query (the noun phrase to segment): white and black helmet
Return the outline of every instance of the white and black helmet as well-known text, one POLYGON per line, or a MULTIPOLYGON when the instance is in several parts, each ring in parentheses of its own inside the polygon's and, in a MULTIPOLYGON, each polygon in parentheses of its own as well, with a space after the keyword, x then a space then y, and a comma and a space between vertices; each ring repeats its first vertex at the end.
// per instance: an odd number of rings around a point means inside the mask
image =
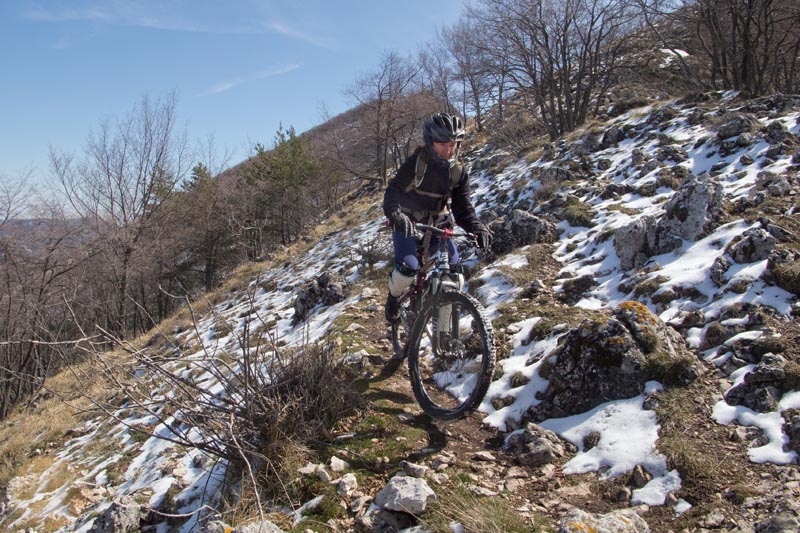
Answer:
MULTIPOLYGON (((455 142, 459 144, 459 147, 465 136, 465 131, 462 120, 458 116, 445 113, 439 113, 428 118, 424 124, 423 129, 423 138, 426 147, 433 156, 436 157, 432 144, 434 142, 455 142)), ((455 162, 455 158, 449 162, 451 167, 455 162)))

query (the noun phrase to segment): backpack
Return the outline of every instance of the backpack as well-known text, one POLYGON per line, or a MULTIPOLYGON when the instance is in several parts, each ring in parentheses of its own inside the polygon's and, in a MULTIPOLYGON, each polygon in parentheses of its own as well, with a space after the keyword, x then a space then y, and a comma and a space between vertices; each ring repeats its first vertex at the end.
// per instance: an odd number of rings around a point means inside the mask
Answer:
POLYGON ((431 157, 429 153, 425 150, 420 150, 417 154, 415 166, 415 176, 411 183, 405 188, 404 192, 407 193, 413 190, 419 194, 440 199, 439 212, 434 214, 445 214, 447 207, 447 201, 451 196, 453 192, 460 184, 463 173, 463 165, 459 162, 450 168, 450 180, 448 193, 444 195, 419 190, 424 178, 428 163, 431 157))

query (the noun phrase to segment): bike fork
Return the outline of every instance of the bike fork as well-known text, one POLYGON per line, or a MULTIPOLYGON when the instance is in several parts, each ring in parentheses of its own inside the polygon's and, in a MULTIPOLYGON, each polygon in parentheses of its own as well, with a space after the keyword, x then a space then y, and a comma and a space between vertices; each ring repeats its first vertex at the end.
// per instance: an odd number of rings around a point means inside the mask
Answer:
POLYGON ((437 292, 432 298, 431 320, 432 326, 432 348, 435 354, 439 354, 450 349, 449 343, 457 339, 459 335, 459 315, 457 306, 453 304, 445 306, 441 306, 439 302, 439 293, 437 292), (449 335, 443 344, 442 333, 449 335))

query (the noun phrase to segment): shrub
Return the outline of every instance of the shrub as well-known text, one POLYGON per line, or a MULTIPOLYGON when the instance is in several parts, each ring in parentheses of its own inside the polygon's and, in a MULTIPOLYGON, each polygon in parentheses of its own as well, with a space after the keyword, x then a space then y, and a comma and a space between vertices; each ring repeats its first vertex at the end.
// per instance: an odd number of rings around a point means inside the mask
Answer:
MULTIPOLYGON (((239 486, 238 498, 252 497, 260 505, 262 493, 270 502, 290 503, 299 488, 295 486, 296 471, 306 457, 308 448, 324 441, 335 424, 356 406, 355 396, 345 375, 342 359, 332 343, 307 345, 293 349, 280 349, 262 319, 230 332, 240 347, 236 352, 208 351, 200 355, 185 357, 165 358, 149 349, 136 350, 123 343, 119 347, 130 352, 134 362, 121 369, 104 366, 106 379, 120 390, 131 413, 147 414, 159 423, 167 423, 168 416, 174 416, 172 441, 189 448, 194 448, 229 462, 229 486, 239 486), (155 412, 149 399, 153 390, 159 390, 164 397, 162 408, 155 412), (198 438, 184 428, 202 428, 202 438, 198 438), (253 490, 246 496, 240 492, 248 487, 253 490)), ((140 438, 150 436, 163 437, 142 432, 140 438)), ((225 323, 219 316, 215 316, 217 324, 225 323)), ((252 309, 253 316, 258 316, 257 309, 252 309)))
POLYGON ((591 206, 581 201, 577 198, 571 197, 569 202, 564 211, 565 218, 572 226, 591 227, 593 218, 595 213, 591 206))
POLYGON ((652 353, 648 354, 643 370, 646 380, 653 380, 658 381, 667 386, 683 385, 690 381, 693 374, 693 360, 690 355, 684 354, 673 355, 663 350, 657 350, 652 353))
POLYGON ((787 262, 776 267, 774 271, 774 275, 776 279, 776 284, 785 290, 791 292, 796 295, 800 295, 800 263, 794 262, 787 262))
POLYGON ((544 127, 541 122, 519 116, 514 120, 507 121, 492 131, 491 141, 500 147, 510 151, 518 155, 523 155, 532 147, 537 138, 541 137, 544 133, 544 127))

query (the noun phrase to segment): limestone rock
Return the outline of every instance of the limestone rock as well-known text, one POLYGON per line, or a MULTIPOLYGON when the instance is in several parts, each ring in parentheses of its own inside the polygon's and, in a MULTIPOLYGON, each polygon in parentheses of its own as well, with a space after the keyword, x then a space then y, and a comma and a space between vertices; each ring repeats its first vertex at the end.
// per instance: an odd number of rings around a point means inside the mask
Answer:
POLYGON ((687 181, 668 203, 665 210, 665 217, 661 224, 668 233, 687 240, 696 240, 711 231, 722 215, 722 205, 723 191, 721 185, 708 176, 694 176, 687 181))
POLYGON ((758 412, 769 412, 775 410, 783 393, 788 392, 790 384, 786 379, 786 361, 782 356, 773 354, 765 354, 758 365, 749 373, 745 377, 742 383, 730 389, 725 396, 726 401, 732 405, 743 405, 758 412))
POLYGON ((345 299, 346 284, 342 278, 338 275, 326 272, 310 282, 305 286, 299 290, 294 303, 294 312, 293 323, 296 324, 304 320, 308 317, 308 313, 315 307, 320 304, 328 306, 341 302, 345 299))
POLYGON ((744 232, 741 237, 732 241, 728 248, 728 253, 737 264, 750 263, 767 259, 776 246, 776 239, 768 232, 764 229, 758 228, 753 228, 744 232))
POLYGON ((534 423, 529 423, 525 428, 513 432, 506 437, 503 450, 513 456, 516 463, 524 466, 535 467, 550 463, 564 456, 568 453, 573 453, 577 450, 574 445, 561 439, 557 434, 534 423))
POLYGON ((755 131, 758 124, 757 120, 753 116, 741 114, 731 118, 726 122, 720 125, 717 130, 717 138, 721 140, 740 135, 744 133, 751 133, 755 131))
POLYGON ((688 383, 699 375, 701 367, 688 352, 680 335, 638 302, 624 302, 616 309, 614 318, 586 320, 563 336, 563 343, 547 361, 545 369, 548 388, 537 396, 542 402, 533 406, 527 412, 528 419, 537 422, 553 417, 560 417, 581 413, 610 400, 630 398, 642 393, 647 379, 666 379, 681 383, 688 383), (648 373, 662 371, 665 376, 656 376, 648 373))
POLYGON ((140 524, 142 512, 141 506, 130 496, 124 495, 114 502, 105 510, 101 516, 97 518, 89 531, 91 533, 117 533, 136 532, 140 531, 140 524))
POLYGON ((553 224, 522 210, 517 209, 512 211, 510 215, 496 219, 488 226, 495 236, 491 247, 494 254, 501 255, 509 252, 516 248, 534 243, 545 242, 553 242, 557 235, 557 230, 553 224))
POLYGON ((396 511, 400 511, 416 515, 424 511, 430 501, 436 497, 434 493, 425 480, 406 476, 394 476, 387 484, 377 495, 375 499, 375 504, 385 510, 396 511))
POLYGON ((649 533, 650 529, 646 521, 634 511, 630 509, 626 509, 615 511, 605 514, 591 514, 574 507, 561 518, 559 525, 558 533, 585 533, 589 531, 600 533, 649 533))

